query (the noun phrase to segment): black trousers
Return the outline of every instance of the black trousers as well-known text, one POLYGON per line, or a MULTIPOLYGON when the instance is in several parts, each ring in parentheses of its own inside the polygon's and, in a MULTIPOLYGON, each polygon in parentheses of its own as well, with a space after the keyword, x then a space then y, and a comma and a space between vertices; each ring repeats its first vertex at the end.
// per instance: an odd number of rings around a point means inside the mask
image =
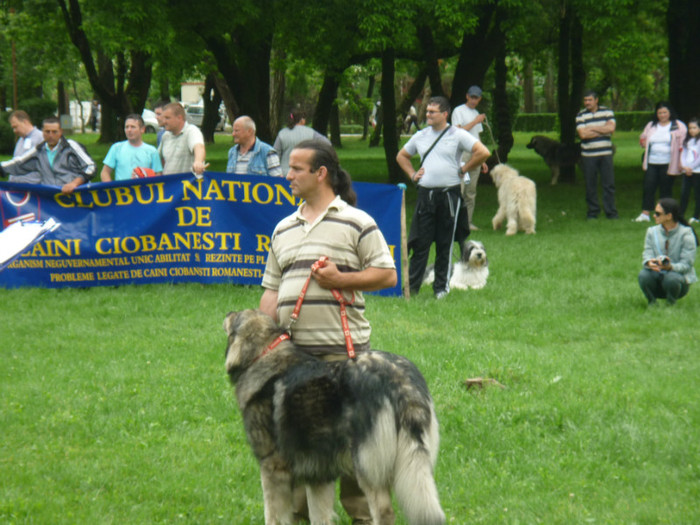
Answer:
POLYGON ((682 175, 682 186, 680 208, 681 206, 681 213, 684 217, 690 199, 691 194, 694 190, 695 198, 695 208, 692 217, 696 219, 700 219, 700 173, 693 173, 692 176, 682 175))
POLYGON ((441 188, 426 188, 419 186, 415 209, 408 241, 409 253, 412 252, 409 265, 409 283, 412 295, 418 293, 422 283, 430 252, 431 244, 435 243, 436 249, 434 290, 435 294, 448 288, 448 273, 451 262, 452 242, 463 242, 469 234, 467 207, 462 206, 460 185, 451 187, 441 188))
POLYGON ((655 207, 655 201, 654 199, 657 188, 659 188, 659 198, 672 197, 672 188, 676 177, 667 175, 668 165, 666 164, 662 165, 648 164, 644 177, 643 186, 643 191, 642 210, 653 211, 655 207))
POLYGON ((586 188, 587 216, 593 218, 597 217, 600 212, 600 206, 598 196, 598 174, 600 174, 600 181, 602 189, 602 199, 604 212, 608 218, 615 218, 619 216, 615 204, 615 190, 613 160, 613 155, 591 156, 581 156, 581 164, 584 175, 586 188))

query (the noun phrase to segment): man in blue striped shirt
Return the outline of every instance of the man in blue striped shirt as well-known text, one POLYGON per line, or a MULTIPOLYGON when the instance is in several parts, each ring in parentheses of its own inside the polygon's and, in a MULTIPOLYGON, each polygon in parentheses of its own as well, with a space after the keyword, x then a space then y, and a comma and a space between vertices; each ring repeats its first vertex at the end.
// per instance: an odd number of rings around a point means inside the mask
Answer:
POLYGON ((613 158, 613 149, 611 139, 616 127, 616 123, 613 111, 606 107, 599 105, 597 93, 593 91, 588 91, 584 94, 583 101, 585 109, 579 112, 576 118, 576 128, 581 141, 581 164, 584 175, 586 187, 587 219, 596 219, 600 212, 597 186, 599 172, 603 195, 603 209, 608 219, 619 219, 615 204, 615 192, 613 158))

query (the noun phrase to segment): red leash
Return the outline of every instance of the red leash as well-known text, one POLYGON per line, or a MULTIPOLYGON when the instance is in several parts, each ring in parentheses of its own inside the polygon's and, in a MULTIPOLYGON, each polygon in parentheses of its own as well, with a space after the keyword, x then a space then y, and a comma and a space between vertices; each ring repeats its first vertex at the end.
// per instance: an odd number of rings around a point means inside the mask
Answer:
MULTIPOLYGON (((320 259, 312 264, 310 274, 303 286, 292 313, 290 316, 290 322, 284 333, 277 338, 268 346, 260 357, 272 350, 284 340, 289 340, 293 325, 298 319, 305 296, 312 277, 312 274, 320 268, 325 267, 329 259, 327 256, 322 256, 320 259)), ((331 292, 339 304, 340 310, 340 317, 346 344, 347 353, 349 358, 354 359, 356 355, 351 335, 347 314, 346 306, 354 304, 355 298, 353 290, 351 301, 347 301, 339 290, 333 288, 331 292)))

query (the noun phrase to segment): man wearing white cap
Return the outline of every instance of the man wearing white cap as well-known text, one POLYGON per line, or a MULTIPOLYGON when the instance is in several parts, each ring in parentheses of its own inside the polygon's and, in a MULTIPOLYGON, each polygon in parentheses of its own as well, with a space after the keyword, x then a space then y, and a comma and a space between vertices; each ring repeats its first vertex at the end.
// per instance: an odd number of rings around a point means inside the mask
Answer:
MULTIPOLYGON (((452 124, 465 130, 472 134, 478 141, 480 138, 480 134, 483 130, 483 123, 486 118, 485 114, 479 112, 476 108, 482 98, 482 89, 478 86, 474 85, 468 88, 466 96, 466 103, 455 108, 452 115, 452 124)), ((469 172, 469 182, 462 185, 462 195, 468 211, 470 230, 474 231, 480 229, 473 225, 472 220, 479 176, 481 172, 485 173, 488 172, 488 167, 485 163, 480 166, 477 166, 469 172)), ((465 152, 462 157, 461 162, 464 164, 468 162, 471 157, 471 152, 465 152)))

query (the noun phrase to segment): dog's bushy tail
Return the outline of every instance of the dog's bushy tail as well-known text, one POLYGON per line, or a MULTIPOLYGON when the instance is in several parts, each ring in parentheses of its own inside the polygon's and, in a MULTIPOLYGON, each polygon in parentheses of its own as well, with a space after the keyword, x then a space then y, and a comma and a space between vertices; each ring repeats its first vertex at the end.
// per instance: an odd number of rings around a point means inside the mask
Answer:
POLYGON ((435 525, 441 525, 445 523, 445 515, 441 508, 435 482, 433 476, 433 469, 437 456, 439 442, 438 425, 432 405, 430 411, 431 415, 429 425, 425 425, 421 429, 401 427, 399 431, 394 484, 394 491, 399 504, 409 524, 435 525))

